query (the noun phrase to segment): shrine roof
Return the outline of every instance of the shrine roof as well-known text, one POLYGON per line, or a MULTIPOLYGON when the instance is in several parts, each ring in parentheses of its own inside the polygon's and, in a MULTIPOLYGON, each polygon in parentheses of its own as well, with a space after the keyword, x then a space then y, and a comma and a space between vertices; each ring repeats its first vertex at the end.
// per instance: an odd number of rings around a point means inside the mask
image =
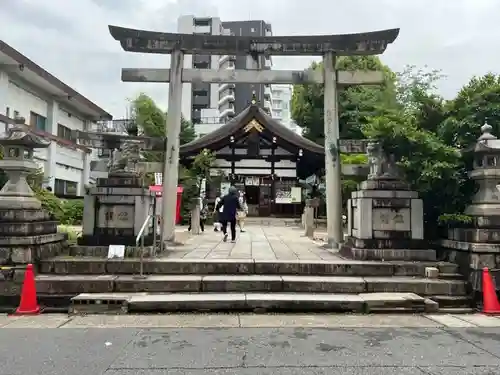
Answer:
POLYGON ((196 153, 206 148, 209 149, 214 145, 222 142, 242 129, 250 123, 254 118, 264 128, 276 136, 301 149, 316 154, 324 154, 324 147, 316 143, 305 138, 291 130, 280 122, 274 119, 269 115, 258 105, 252 104, 227 123, 212 132, 181 146, 180 151, 181 155, 196 153))

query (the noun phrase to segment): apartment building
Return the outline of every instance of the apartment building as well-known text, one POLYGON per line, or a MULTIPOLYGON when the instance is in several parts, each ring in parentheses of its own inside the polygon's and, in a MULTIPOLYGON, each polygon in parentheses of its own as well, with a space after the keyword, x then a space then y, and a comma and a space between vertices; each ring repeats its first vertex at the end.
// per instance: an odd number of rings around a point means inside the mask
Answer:
POLYGON ((301 135, 301 128, 296 125, 291 116, 291 105, 293 90, 293 86, 286 84, 276 84, 272 86, 272 117, 279 121, 286 126, 297 133, 301 135))
MULTIPOLYGON (((188 83, 184 83, 182 97, 182 114, 186 120, 190 121, 195 125, 201 123, 202 114, 203 110, 214 108, 218 108, 219 96, 219 84, 201 83, 194 84, 188 83)), ((207 18, 199 18, 189 15, 179 17, 178 22, 178 32, 186 34, 221 35, 223 30, 220 19, 215 17, 207 18)), ((220 56, 214 55, 186 55, 184 58, 184 68, 211 69, 219 69, 219 64, 220 56)))
MULTIPOLYGON (((272 103, 272 93, 270 85, 258 84, 237 84, 234 88, 234 109, 236 113, 243 111, 250 103, 254 94, 257 100, 268 113, 271 113, 272 103)), ((272 29, 271 25, 262 20, 250 20, 246 21, 234 21, 222 22, 222 25, 225 30, 229 31, 230 35, 241 36, 252 36, 259 37, 272 35, 272 29)), ((247 64, 247 56, 231 56, 234 63, 232 69, 245 69, 247 64)), ((260 69, 271 69, 272 65, 271 57, 260 56, 261 60, 259 63, 260 69)), ((227 68, 226 63, 221 57, 220 69, 227 68)), ((221 91, 231 90, 231 88, 223 88, 221 84, 221 91)))
MULTIPOLYGON (((254 84, 197 84, 183 83, 182 114, 188 120, 192 121, 198 134, 202 135, 210 132, 228 121, 248 106, 254 94, 263 107, 271 114, 272 102, 271 89, 270 85, 254 84)), ((201 18, 189 15, 178 18, 178 32, 189 34, 224 35, 251 36, 263 36, 272 34, 271 25, 263 21, 242 21, 222 22, 218 17, 201 18)), ((229 55, 219 56, 193 55, 184 57, 184 68, 215 69, 246 69, 246 57, 229 55)), ((272 65, 271 58, 262 58, 260 65, 264 68, 270 69, 272 65)))
POLYGON ((22 116, 35 133, 52 141, 48 149, 40 149, 35 152, 34 157, 44 172, 44 184, 52 189, 57 196, 80 196, 84 194, 84 186, 91 182, 90 169, 91 160, 95 152, 88 148, 71 141, 71 130, 90 130, 96 121, 113 119, 110 114, 61 81, 6 43, 0 40, 0 135, 4 135, 9 126, 13 124, 15 118, 22 116))

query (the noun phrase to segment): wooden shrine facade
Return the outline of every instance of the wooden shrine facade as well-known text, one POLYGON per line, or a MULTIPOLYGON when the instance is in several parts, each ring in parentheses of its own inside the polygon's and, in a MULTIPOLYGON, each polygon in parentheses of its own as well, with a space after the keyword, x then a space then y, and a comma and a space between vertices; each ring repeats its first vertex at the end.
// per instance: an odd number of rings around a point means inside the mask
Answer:
POLYGON ((211 133, 180 147, 181 160, 187 162, 205 149, 216 152, 216 166, 211 172, 211 176, 223 175, 222 179, 216 177, 206 188, 208 201, 213 201, 218 194, 224 194, 230 184, 245 192, 250 216, 301 216, 304 201, 302 190, 299 186, 298 181, 318 172, 324 168, 324 147, 302 137, 272 118, 258 105, 252 104, 230 121, 211 133))

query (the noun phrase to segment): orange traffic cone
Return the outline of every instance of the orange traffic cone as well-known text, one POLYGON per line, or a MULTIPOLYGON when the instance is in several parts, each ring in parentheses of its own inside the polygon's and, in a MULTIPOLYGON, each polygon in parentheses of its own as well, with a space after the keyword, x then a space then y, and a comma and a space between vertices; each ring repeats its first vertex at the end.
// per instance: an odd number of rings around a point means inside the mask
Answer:
POLYGON ((32 264, 28 264, 26 268, 24 278, 19 307, 18 307, 14 315, 34 315, 39 314, 40 310, 37 300, 35 278, 32 264))
POLYGON ((488 268, 486 266, 483 270, 482 286, 483 294, 483 314, 500 314, 500 303, 497 296, 495 286, 492 278, 488 268))

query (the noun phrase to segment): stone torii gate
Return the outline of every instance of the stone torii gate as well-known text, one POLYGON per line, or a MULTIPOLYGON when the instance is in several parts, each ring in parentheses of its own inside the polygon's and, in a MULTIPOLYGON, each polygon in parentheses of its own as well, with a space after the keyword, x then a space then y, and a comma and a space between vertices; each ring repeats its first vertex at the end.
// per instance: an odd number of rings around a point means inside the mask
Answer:
POLYGON ((341 191, 341 169, 339 153, 339 134, 337 90, 339 86, 369 84, 380 84, 384 78, 382 72, 364 71, 347 72, 334 69, 337 56, 381 54, 398 37, 399 29, 392 29, 367 33, 336 35, 310 36, 272 36, 254 37, 165 33, 109 26, 110 32, 114 39, 120 42, 123 49, 130 52, 164 54, 171 54, 170 69, 122 69, 122 82, 160 82, 169 83, 169 92, 168 115, 166 126, 168 136, 165 155, 162 216, 163 216, 162 241, 174 240, 175 230, 175 213, 176 189, 178 178, 179 140, 181 113, 182 82, 201 83, 228 83, 295 84, 324 83, 324 114, 326 190, 328 241, 330 246, 337 248, 343 241, 341 191), (302 55, 323 56, 323 71, 286 71, 260 70, 261 57, 271 55, 293 56, 302 55), (247 55, 247 70, 183 69, 184 54, 225 55, 247 55))

